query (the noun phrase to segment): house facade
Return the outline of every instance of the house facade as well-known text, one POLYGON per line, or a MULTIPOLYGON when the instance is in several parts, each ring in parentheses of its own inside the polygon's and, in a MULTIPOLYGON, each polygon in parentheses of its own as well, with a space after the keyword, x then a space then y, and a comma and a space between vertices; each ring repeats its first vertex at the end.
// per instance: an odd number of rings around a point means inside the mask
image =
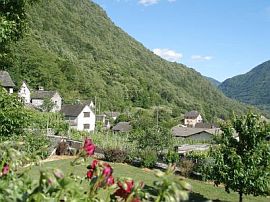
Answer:
POLYGON ((6 71, 4 71, 0 70, 0 86, 1 86, 5 89, 11 94, 13 93, 15 85, 10 76, 8 72, 6 71))
POLYGON ((202 117, 199 112, 195 111, 189 111, 191 112, 187 112, 185 115, 184 120, 184 124, 187 126, 196 127, 194 126, 198 123, 202 123, 203 121, 202 117))
POLYGON ((47 99, 49 99, 53 104, 53 108, 52 106, 51 112, 57 112, 61 110, 62 103, 62 99, 60 95, 57 91, 46 91, 42 89, 37 90, 39 91, 34 91, 31 98, 31 102, 34 107, 39 108, 44 104, 44 100, 47 99))
POLYGON ((88 105, 77 104, 75 105, 63 105, 61 111, 64 115, 65 119, 69 124, 70 128, 72 128, 81 131, 86 131, 91 132, 95 130, 95 125, 96 117, 94 113, 88 105))
POLYGON ((25 104, 29 104, 31 101, 31 92, 29 87, 27 86, 26 82, 23 82, 21 88, 19 90, 18 95, 25 104))

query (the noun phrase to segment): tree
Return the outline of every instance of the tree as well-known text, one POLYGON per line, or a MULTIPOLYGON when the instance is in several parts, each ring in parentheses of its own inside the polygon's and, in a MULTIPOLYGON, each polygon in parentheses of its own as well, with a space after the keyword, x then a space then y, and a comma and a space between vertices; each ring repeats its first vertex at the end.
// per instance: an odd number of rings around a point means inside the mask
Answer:
POLYGON ((28 122, 28 115, 23 105, 18 99, 15 95, 11 95, 6 92, 1 86, 0 88, 0 137, 8 137, 14 135, 19 135, 23 133, 23 129, 27 126, 28 122))
POLYGON ((230 121, 226 122, 221 128, 223 132, 221 136, 217 140, 218 146, 212 147, 211 155, 215 160, 211 174, 216 186, 223 182, 226 192, 235 191, 239 193, 239 202, 243 201, 243 195, 251 195, 257 196, 262 195, 266 195, 270 193, 270 145, 266 138, 270 133, 270 129, 266 122, 261 121, 258 115, 249 113, 245 116, 239 117, 235 117, 230 121), (234 138, 236 134, 238 134, 238 138, 234 138))
POLYGON ((153 126, 155 127, 151 127, 144 129, 137 129, 130 135, 130 139, 133 141, 137 141, 138 149, 143 150, 147 148, 149 148, 153 151, 157 152, 161 151, 166 148, 167 148, 171 145, 172 141, 172 134, 169 129, 168 129, 161 127, 153 126))
POLYGON ((6 58, 6 54, 8 51, 7 47, 10 43, 18 40, 21 38, 26 27, 26 10, 27 4, 30 4, 38 0, 0 0, 0 60, 5 62, 8 58, 6 58))
POLYGON ((43 104, 41 106, 41 110, 44 112, 51 112, 55 105, 50 98, 46 97, 44 100, 43 104))

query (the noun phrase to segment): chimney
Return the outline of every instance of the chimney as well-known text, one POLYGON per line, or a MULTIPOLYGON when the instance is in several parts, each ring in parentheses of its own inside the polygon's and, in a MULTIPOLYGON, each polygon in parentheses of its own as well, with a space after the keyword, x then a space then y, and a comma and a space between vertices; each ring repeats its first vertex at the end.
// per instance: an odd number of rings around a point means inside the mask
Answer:
POLYGON ((44 91, 44 87, 43 86, 39 86, 39 91, 44 91))

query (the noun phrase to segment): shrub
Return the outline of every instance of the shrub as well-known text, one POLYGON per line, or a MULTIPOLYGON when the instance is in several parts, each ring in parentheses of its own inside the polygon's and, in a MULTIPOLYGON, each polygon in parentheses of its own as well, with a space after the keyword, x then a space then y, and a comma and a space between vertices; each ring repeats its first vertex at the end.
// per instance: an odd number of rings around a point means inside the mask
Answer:
POLYGON ((104 154, 106 162, 107 161, 121 163, 123 163, 127 157, 127 152, 124 150, 118 149, 120 148, 116 148, 110 149, 111 148, 107 149, 103 149, 104 154))
POLYGON ((43 159, 47 158, 49 156, 49 152, 48 149, 51 145, 51 143, 49 139, 44 135, 43 134, 39 134, 27 133, 26 135, 22 137, 22 141, 24 142, 24 151, 28 153, 30 155, 35 155, 43 159))
POLYGON ((165 157, 165 162, 168 163, 174 164, 179 162, 180 161, 179 154, 177 152, 170 150, 169 150, 165 157))
POLYGON ((155 165, 158 159, 156 151, 155 151, 148 147, 148 148, 145 149, 140 152, 141 165, 148 168, 153 168, 155 165))
POLYGON ((193 161, 185 159, 186 160, 182 160, 179 165, 180 173, 182 176, 189 177, 191 174, 193 170, 194 166, 194 165, 193 161))
POLYGON ((30 132, 25 132, 23 135, 6 137, 2 137, 0 138, 0 142, 10 141, 19 142, 23 145, 15 149, 19 150, 21 152, 25 152, 30 158, 34 159, 39 158, 44 159, 48 157, 49 153, 49 149, 48 149, 51 145, 51 143, 49 139, 43 134, 38 134, 30 132))
POLYGON ((207 179, 211 179, 211 176, 212 168, 214 164, 214 159, 211 157, 204 157, 206 158, 202 159, 196 163, 193 169, 194 172, 196 172, 196 177, 200 176, 200 180, 206 181, 207 179))

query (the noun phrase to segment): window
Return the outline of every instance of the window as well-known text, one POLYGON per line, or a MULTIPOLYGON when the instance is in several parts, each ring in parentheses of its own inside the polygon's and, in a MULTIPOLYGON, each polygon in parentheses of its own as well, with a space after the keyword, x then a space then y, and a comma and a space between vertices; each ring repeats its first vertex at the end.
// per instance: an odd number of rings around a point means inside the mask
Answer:
POLYGON ((90 117, 90 112, 84 112, 84 117, 90 117))
POLYGON ((85 124, 83 125, 84 129, 90 129, 90 124, 85 124))

